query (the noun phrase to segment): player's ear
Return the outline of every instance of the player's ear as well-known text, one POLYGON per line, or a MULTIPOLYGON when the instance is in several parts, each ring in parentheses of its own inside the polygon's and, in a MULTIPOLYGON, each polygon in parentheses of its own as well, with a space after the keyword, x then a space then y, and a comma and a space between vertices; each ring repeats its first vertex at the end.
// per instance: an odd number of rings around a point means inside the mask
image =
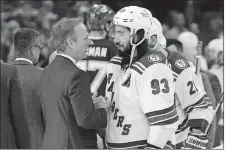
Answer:
POLYGON ((136 33, 133 37, 133 42, 134 44, 138 43, 138 39, 139 39, 137 34, 136 33))
POLYGON ((150 41, 151 45, 156 45, 157 41, 157 37, 158 36, 155 35, 151 36, 150 41))
POLYGON ((29 53, 30 51, 30 55, 33 57, 34 57, 37 50, 38 49, 36 49, 33 47, 31 47, 29 53))
POLYGON ((109 32, 110 24, 111 23, 106 23, 106 27, 105 25, 106 29, 106 31, 109 32))
POLYGON ((139 42, 143 39, 144 35, 144 31, 145 30, 141 29, 139 30, 138 30, 136 34, 135 34, 133 39, 133 43, 135 43, 135 44, 139 42))
POLYGON ((69 47, 73 48, 75 44, 70 38, 67 38, 66 41, 69 47))

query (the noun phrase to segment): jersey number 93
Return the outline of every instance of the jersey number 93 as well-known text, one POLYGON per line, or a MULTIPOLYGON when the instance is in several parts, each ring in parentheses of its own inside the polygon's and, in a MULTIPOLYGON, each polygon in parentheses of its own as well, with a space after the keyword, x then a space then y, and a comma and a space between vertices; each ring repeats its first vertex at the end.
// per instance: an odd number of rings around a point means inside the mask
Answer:
POLYGON ((160 93, 161 92, 165 93, 169 93, 170 89, 169 90, 168 80, 164 78, 160 80, 156 79, 153 79, 151 82, 152 94, 156 95, 160 93))

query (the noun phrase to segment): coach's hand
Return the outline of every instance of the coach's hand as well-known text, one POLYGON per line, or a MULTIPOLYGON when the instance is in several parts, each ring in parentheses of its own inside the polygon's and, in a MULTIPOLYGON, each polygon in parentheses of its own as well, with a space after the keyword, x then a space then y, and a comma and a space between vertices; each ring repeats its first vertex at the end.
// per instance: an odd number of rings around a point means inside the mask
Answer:
POLYGON ((104 108, 107 112, 110 108, 111 102, 108 98, 102 96, 98 96, 100 97, 93 98, 93 102, 94 106, 96 109, 100 108, 104 108))

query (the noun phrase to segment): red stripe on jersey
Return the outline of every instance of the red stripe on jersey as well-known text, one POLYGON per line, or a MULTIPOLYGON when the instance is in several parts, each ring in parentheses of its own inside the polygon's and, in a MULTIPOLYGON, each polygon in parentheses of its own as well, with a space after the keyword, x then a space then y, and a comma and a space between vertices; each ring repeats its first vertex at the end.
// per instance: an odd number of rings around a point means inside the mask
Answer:
POLYGON ((209 106, 209 102, 208 104, 207 101, 205 101, 205 97, 207 97, 205 94, 201 99, 194 104, 193 104, 189 106, 184 109, 185 111, 185 112, 189 113, 196 107, 194 106, 198 106, 195 108, 201 108, 199 106, 203 105, 202 104, 206 104, 207 103, 208 105, 208 106, 204 105, 202 106, 204 107, 208 107, 209 106))
POLYGON ((171 124, 177 121, 178 119, 178 117, 176 109, 175 102, 171 107, 164 109, 152 112, 150 112, 145 114, 148 118, 149 121, 151 125, 160 125, 171 124))
POLYGON ((110 148, 137 148, 141 146, 146 146, 147 144, 147 140, 143 140, 139 141, 136 141, 124 143, 111 143, 107 142, 107 146, 110 148))
POLYGON ((139 73, 141 76, 143 73, 144 72, 137 67, 132 65, 131 68, 132 69, 139 73))
POLYGON ((117 61, 112 60, 111 59, 109 63, 116 64, 116 65, 120 65, 122 63, 117 61))

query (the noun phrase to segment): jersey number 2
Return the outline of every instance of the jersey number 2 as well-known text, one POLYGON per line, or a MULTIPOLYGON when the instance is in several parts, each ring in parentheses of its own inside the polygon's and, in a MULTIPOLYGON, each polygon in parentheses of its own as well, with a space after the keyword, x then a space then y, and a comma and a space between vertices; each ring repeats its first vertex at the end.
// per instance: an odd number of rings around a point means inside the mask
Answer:
POLYGON ((162 91, 163 93, 169 93, 170 89, 169 90, 168 80, 167 79, 163 79, 159 81, 160 80, 154 79, 151 81, 151 87, 153 90, 152 89, 152 94, 156 95, 160 93, 162 91), (163 87, 161 91, 161 89, 161 84, 163 84, 163 87))
POLYGON ((187 86, 190 86, 190 89, 189 94, 192 95, 196 93, 197 91, 198 93, 198 90, 194 82, 195 81, 189 81, 187 84, 187 86))

